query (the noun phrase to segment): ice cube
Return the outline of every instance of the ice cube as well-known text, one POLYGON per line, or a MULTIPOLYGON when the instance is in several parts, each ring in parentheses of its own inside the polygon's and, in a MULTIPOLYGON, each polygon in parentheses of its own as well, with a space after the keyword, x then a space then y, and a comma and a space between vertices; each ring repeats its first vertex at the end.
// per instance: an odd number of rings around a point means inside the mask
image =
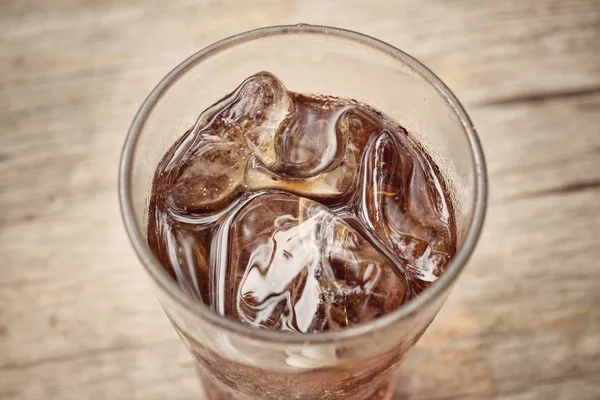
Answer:
POLYGON ((155 253, 159 258, 161 263, 183 290, 196 300, 208 304, 208 289, 209 261, 208 254, 201 244, 201 238, 208 233, 205 229, 191 229, 184 225, 175 224, 169 217, 155 218, 153 224, 155 228, 149 235, 148 239, 150 247, 160 246, 160 251, 155 253))
POLYGON ((340 117, 349 106, 345 103, 331 99, 321 99, 317 102, 311 97, 293 93, 294 109, 285 123, 285 127, 278 132, 276 139, 275 146, 277 157, 277 162, 269 168, 276 173, 287 177, 298 178, 306 178, 313 177, 336 166, 343 155, 345 145, 345 138, 337 125, 340 117))
POLYGON ((283 84, 273 75, 267 72, 260 72, 246 79, 234 92, 225 97, 203 113, 196 124, 195 131, 200 135, 216 135, 227 141, 234 142, 252 151, 266 165, 271 165, 275 160, 275 135, 291 110, 292 102, 283 84))
POLYGON ((221 100, 202 114, 186 140, 186 147, 175 161, 175 179, 168 199, 173 207, 181 209, 210 210, 221 208, 239 194, 244 186, 244 176, 245 166, 250 156, 258 159, 265 165, 272 165, 275 161, 275 134, 282 122, 290 111, 291 101, 285 89, 279 80, 269 73, 262 72, 249 77, 231 94, 221 100))
POLYGON ((197 148, 194 156, 181 169, 181 174, 169 191, 167 200, 178 208, 186 210, 208 210, 221 208, 228 204, 235 195, 240 192, 244 174, 244 165, 239 161, 246 157, 243 150, 240 150, 236 143, 228 142, 205 142, 197 148))
POLYGON ((433 282, 442 271, 441 269, 447 262, 454 251, 448 224, 449 213, 444 200, 439 182, 432 172, 433 170, 428 160, 415 150, 415 144, 407 143, 410 139, 405 131, 399 129, 395 131, 385 130, 368 145, 363 159, 359 209, 360 218, 403 262, 407 270, 417 279, 423 282, 433 282))
MULTIPOLYGON (((292 136, 302 136, 298 138, 279 138, 278 142, 290 140, 288 144, 278 146, 278 154, 284 154, 282 157, 288 161, 295 157, 299 159, 305 154, 315 151, 319 157, 309 159, 307 163, 278 164, 270 168, 254 158, 250 160, 247 167, 245 181, 247 186, 253 190, 276 189, 287 191, 324 202, 336 202, 350 195, 357 185, 357 178, 361 154, 372 135, 385 128, 382 124, 365 110, 356 106, 344 104, 335 109, 327 108, 329 119, 325 122, 317 122, 325 132, 317 132, 315 126, 298 134, 287 133, 292 136), (296 155, 291 149, 300 142, 304 143, 296 155), (315 142, 304 137, 310 133, 310 137, 321 137, 315 142), (325 166, 330 166, 324 172, 315 173, 325 166), (315 160, 327 160, 322 164, 314 164, 315 160), (327 150, 318 151, 317 146, 327 150), (290 170, 295 176, 290 177, 290 170), (286 146, 289 147, 286 154, 286 146), (301 180, 297 176, 303 176, 301 180)), ((290 124, 283 131, 300 130, 298 126, 290 124)))
POLYGON ((282 192, 263 193, 249 201, 235 216, 229 230, 228 270, 226 274, 225 313, 255 327, 296 332, 312 332, 341 329, 376 318, 398 307, 404 302, 407 286, 403 273, 392 260, 384 255, 359 232, 324 206, 311 200, 282 192))

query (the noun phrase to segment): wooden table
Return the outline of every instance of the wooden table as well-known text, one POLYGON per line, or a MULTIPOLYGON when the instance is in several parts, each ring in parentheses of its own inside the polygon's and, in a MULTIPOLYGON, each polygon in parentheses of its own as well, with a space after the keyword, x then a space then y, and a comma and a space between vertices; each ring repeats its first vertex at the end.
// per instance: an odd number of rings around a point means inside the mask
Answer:
POLYGON ((413 1, 209 1, 59 0, 6 0, 0 3, 0 399, 198 399, 198 388, 193 363, 160 310, 151 282, 129 245, 120 219, 116 187, 118 158, 129 123, 144 97, 173 66, 195 51, 225 36, 264 25, 305 22, 346 27, 378 37, 416 56, 437 73, 465 103, 479 131, 487 156, 491 186, 488 219, 479 247, 446 306, 404 364, 396 399, 578 399, 600 399, 600 0, 413 1))

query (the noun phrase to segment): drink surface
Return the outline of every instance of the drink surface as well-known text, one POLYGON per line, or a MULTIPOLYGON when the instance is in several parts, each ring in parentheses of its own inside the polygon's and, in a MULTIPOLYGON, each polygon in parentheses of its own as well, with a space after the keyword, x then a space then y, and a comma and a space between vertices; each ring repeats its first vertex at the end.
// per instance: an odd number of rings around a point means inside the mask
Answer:
POLYGON ((456 250, 455 230, 451 204, 437 167, 404 128, 369 106, 350 100, 288 92, 278 79, 269 73, 261 72, 248 78, 234 91, 203 112, 195 124, 167 151, 156 170, 149 204, 148 243, 161 263, 184 291, 216 312, 254 327, 300 333, 339 330, 377 318, 398 308, 433 283, 443 271, 456 250))

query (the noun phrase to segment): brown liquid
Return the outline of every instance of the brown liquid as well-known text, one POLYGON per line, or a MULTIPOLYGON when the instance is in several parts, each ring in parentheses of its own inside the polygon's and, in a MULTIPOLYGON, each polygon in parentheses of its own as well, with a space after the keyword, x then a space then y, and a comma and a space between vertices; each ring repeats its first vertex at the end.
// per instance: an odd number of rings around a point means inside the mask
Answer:
POLYGON ((342 329, 374 319, 398 308, 436 280, 456 251, 455 231, 450 205, 436 167, 403 128, 368 106, 349 100, 288 92, 275 77, 267 73, 259 73, 247 79, 233 92, 202 113, 196 124, 167 152, 159 164, 154 179, 149 210, 148 241, 152 250, 183 290, 218 313, 258 328, 304 333, 342 329))

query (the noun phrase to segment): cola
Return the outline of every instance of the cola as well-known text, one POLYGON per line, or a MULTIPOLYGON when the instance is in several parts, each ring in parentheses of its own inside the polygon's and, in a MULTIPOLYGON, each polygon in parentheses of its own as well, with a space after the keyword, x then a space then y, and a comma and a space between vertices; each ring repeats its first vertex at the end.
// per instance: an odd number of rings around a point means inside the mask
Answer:
MULTIPOLYGON (((148 244, 163 266, 186 293, 219 314, 256 328, 308 335, 325 331, 337 331, 378 318, 397 309, 436 281, 456 251, 456 231, 450 199, 437 166, 409 132, 373 107, 353 100, 288 91, 276 77, 265 71, 248 78, 234 91, 201 113, 196 122, 164 155, 155 172, 148 212, 148 244)), ((220 370, 228 368, 223 360, 220 370)))

